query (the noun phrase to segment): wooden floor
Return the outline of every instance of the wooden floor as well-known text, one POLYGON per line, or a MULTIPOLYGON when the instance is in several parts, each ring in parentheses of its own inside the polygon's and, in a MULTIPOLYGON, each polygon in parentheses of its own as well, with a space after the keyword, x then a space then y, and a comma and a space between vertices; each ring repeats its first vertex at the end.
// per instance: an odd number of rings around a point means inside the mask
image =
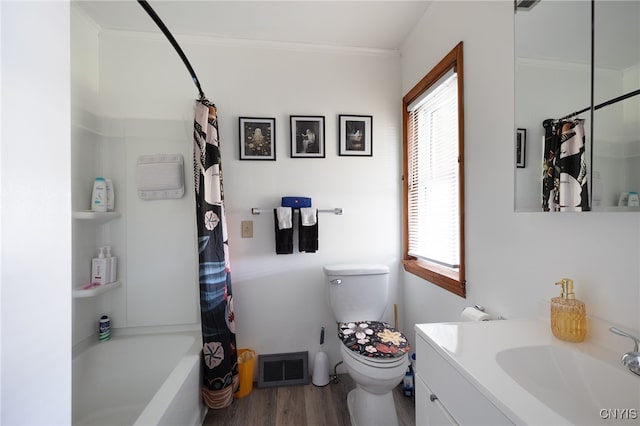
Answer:
MULTIPOLYGON (((220 410, 210 410, 202 425, 250 426, 351 426, 346 399, 348 392, 356 386, 353 381, 347 374, 338 376, 340 383, 331 383, 324 387, 317 387, 312 384, 269 388, 256 388, 255 384, 250 394, 240 399, 236 399, 230 407, 220 410)), ((398 418, 399 426, 415 426, 414 398, 403 396, 401 385, 394 389, 394 396, 398 418)))

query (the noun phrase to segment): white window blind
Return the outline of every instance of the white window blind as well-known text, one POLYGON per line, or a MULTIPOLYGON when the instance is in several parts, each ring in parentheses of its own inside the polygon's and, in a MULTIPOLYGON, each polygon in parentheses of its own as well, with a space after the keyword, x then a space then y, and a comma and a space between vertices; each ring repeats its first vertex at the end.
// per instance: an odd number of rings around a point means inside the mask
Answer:
POLYGON ((459 190, 458 113, 457 74, 451 70, 408 106, 409 119, 408 130, 408 249, 409 255, 455 269, 459 268, 460 245, 459 190))

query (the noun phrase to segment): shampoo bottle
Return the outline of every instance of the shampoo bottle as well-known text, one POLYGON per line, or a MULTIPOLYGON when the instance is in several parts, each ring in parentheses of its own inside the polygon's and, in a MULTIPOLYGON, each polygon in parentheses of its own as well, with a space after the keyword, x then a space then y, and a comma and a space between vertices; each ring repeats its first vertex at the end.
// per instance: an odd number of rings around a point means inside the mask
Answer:
POLYGON ((100 284, 100 285, 109 283, 109 273, 108 262, 104 254, 104 247, 100 247, 98 257, 92 259, 92 283, 100 284))
POLYGON ((111 246, 106 246, 105 249, 106 249, 106 253, 107 265, 109 272, 109 283, 117 281, 117 257, 111 255, 111 246))
POLYGON ((105 179, 101 177, 97 177, 94 182, 92 194, 91 210, 98 212, 107 212, 107 192, 106 183, 105 179))
POLYGON ((561 281, 554 283, 562 286, 562 291, 560 297, 555 297, 551 299, 551 310, 550 315, 552 332, 554 336, 562 340, 570 342, 581 342, 585 339, 586 333, 586 308, 584 302, 576 299, 573 290, 573 280, 564 277, 561 281))
POLYGON ((107 206, 106 211, 114 211, 115 194, 114 193, 113 183, 111 179, 109 178, 105 178, 106 198, 106 204, 107 206))

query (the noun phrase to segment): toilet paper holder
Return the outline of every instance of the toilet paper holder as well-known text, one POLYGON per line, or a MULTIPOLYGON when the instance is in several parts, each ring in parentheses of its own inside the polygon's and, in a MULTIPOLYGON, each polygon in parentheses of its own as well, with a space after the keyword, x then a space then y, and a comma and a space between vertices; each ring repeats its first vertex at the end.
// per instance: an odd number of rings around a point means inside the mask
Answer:
POLYGON ((477 305, 475 306, 469 306, 463 309, 460 315, 460 321, 488 321, 494 319, 490 315, 482 310, 478 309, 477 305))

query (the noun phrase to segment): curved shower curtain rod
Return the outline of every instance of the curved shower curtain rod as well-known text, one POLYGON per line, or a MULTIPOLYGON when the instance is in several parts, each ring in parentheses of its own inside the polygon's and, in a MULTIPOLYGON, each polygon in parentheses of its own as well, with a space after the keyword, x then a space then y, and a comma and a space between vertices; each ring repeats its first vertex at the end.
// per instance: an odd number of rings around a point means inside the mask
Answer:
MULTIPOLYGON (((602 103, 597 105, 593 107, 594 111, 607 106, 611 105, 629 98, 635 96, 640 95, 640 89, 637 89, 602 103)), ((574 117, 584 112, 589 111, 592 107, 588 107, 574 112, 557 120, 562 120, 574 117)))
POLYGON ((200 100, 206 100, 206 97, 202 89, 194 70, 185 54, 169 30, 146 0, 137 0, 140 5, 153 20, 167 38, 182 60, 191 75, 192 79, 198 90, 200 100))

